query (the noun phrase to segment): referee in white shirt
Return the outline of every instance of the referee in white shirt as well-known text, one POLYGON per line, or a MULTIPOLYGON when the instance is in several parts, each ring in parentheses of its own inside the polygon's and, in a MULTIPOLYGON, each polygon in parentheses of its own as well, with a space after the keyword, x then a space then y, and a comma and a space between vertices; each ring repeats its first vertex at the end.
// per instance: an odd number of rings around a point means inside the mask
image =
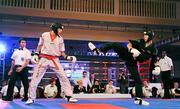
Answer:
POLYGON ((170 88, 172 81, 171 83, 171 78, 173 74, 174 76, 173 63, 171 58, 167 56, 166 51, 162 51, 162 56, 160 60, 159 61, 159 65, 161 69, 161 77, 164 87, 164 98, 171 98, 170 92, 170 88))
POLYGON ((11 58, 12 59, 10 71, 9 70, 8 75, 10 75, 10 80, 8 85, 7 96, 4 98, 2 99, 5 101, 12 101, 13 99, 13 92, 15 84, 17 79, 20 78, 22 81, 24 88, 24 99, 23 97, 22 101, 27 101, 28 97, 28 86, 29 88, 28 81, 28 70, 27 65, 28 65, 31 58, 31 53, 26 47, 26 40, 23 38, 22 37, 19 41, 19 49, 15 50, 12 55, 11 58))

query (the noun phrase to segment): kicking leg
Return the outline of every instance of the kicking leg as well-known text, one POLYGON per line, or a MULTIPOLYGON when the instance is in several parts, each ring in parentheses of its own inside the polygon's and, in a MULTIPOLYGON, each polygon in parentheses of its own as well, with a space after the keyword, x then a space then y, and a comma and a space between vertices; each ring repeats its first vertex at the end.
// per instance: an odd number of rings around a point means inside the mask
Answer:
POLYGON ((112 49, 113 50, 119 55, 119 57, 125 61, 129 61, 134 60, 133 55, 132 57, 132 53, 129 52, 127 47, 119 44, 117 43, 110 43, 106 44, 102 47, 101 48, 97 48, 93 43, 89 42, 88 45, 91 50, 97 54, 100 54, 101 52, 105 54, 107 52, 112 49))

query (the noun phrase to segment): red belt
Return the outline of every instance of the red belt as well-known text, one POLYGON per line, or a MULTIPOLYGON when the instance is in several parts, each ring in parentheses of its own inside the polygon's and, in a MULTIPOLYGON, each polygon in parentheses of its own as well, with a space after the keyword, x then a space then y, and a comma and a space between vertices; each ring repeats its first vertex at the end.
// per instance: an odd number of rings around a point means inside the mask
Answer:
POLYGON ((58 66, 54 59, 59 58, 58 56, 54 56, 45 54, 41 54, 39 55, 41 58, 45 58, 52 61, 55 66, 56 69, 59 70, 58 66))

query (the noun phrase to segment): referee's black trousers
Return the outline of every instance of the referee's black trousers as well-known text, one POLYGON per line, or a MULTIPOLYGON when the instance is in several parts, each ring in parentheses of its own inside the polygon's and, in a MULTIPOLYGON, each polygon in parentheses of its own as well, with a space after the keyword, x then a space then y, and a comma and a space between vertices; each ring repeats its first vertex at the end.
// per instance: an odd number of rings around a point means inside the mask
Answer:
POLYGON ((170 87, 172 82, 171 81, 171 71, 169 70, 167 71, 161 71, 161 78, 163 83, 164 89, 164 98, 171 98, 170 91, 170 87))
POLYGON ((127 47, 119 44, 117 43, 110 43, 108 44, 107 44, 101 48, 100 47, 100 52, 101 50, 104 54, 105 53, 111 49, 112 49, 119 55, 119 59, 120 58, 126 62, 126 65, 133 78, 135 82, 135 94, 136 92, 135 96, 138 97, 142 98, 143 96, 142 89, 142 85, 143 87, 142 83, 137 67, 137 63, 134 59, 131 53, 129 52, 127 47))
POLYGON ((28 68, 27 67, 23 68, 24 69, 20 72, 16 72, 16 68, 20 66, 15 66, 11 75, 10 78, 8 85, 7 96, 6 95, 7 99, 12 100, 13 99, 14 87, 17 79, 20 78, 24 87, 24 97, 25 99, 28 98, 28 89, 29 85, 28 80, 28 68))

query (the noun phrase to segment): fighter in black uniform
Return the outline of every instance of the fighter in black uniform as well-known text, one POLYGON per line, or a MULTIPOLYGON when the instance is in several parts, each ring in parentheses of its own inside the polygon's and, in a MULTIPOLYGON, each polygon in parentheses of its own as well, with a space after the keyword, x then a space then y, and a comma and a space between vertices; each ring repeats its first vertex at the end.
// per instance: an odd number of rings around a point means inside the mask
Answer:
MULTIPOLYGON (((142 97, 143 99, 142 86, 142 82, 138 72, 137 65, 138 60, 140 62, 142 62, 151 59, 151 63, 152 62, 155 64, 157 60, 157 50, 154 45, 152 41, 153 35, 151 32, 145 32, 144 35, 143 39, 133 40, 129 40, 129 42, 127 45, 127 46, 120 45, 116 43, 111 43, 107 44, 104 46, 98 49, 99 48, 96 48, 94 44, 90 42, 89 43, 88 45, 91 50, 97 54, 100 54, 101 52, 105 54, 107 52, 111 49, 113 49, 119 56, 119 58, 123 59, 126 63, 126 65, 128 69, 135 81, 135 93, 136 91, 135 98, 136 96, 135 101, 136 104, 149 105, 149 103, 141 99, 142 97)), ((155 70, 158 70, 160 73, 159 68, 155 70)))

